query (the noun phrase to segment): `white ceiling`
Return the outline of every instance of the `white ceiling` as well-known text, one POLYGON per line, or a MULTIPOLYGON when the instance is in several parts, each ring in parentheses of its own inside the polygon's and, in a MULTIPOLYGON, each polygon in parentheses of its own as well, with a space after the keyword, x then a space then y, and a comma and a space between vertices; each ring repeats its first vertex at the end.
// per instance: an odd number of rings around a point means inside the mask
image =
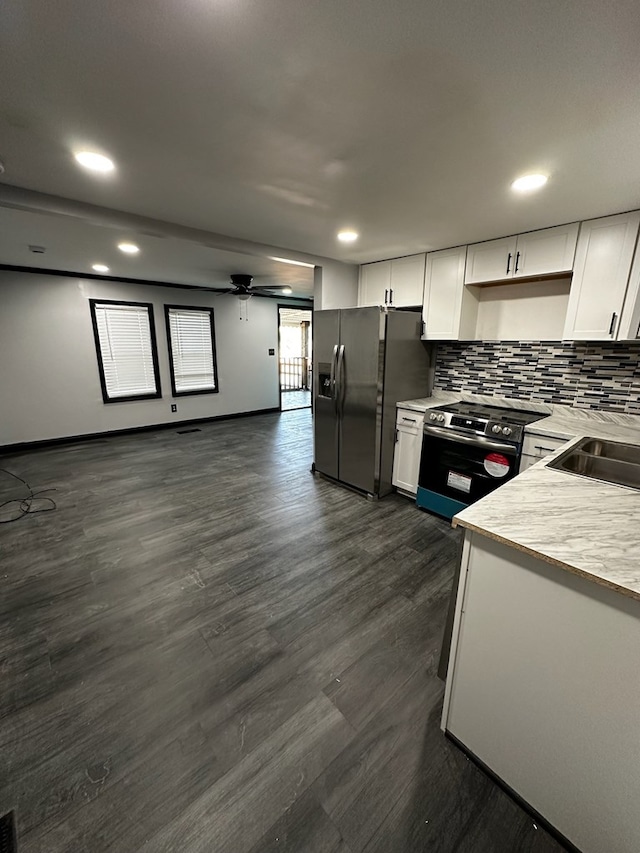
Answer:
POLYGON ((0 152, 7 169, 1 180, 10 184, 255 241, 354 262, 384 258, 640 207, 640 17, 637 0, 539 0, 535 2, 446 0, 268 0, 110 0, 109 4, 79 0, 4 0, 0 7, 0 152), (117 173, 101 180, 79 169, 70 156, 77 146, 103 151, 116 159, 117 173), (536 195, 514 196, 508 185, 517 175, 535 170, 551 173, 549 185, 536 195), (345 225, 361 231, 360 241, 348 248, 336 243, 335 232, 345 225))
POLYGON ((232 273, 244 273, 254 276, 254 286, 288 285, 296 296, 308 298, 313 295, 314 270, 286 264, 263 257, 227 251, 167 237, 136 233, 120 228, 111 228, 68 217, 5 209, 0 206, 0 264, 62 270, 93 275, 92 263, 102 263, 109 266, 111 276, 216 288, 228 288, 232 273), (117 242, 133 239, 140 248, 140 254, 133 256, 124 254, 117 249, 117 242), (29 249, 29 244, 46 248, 45 254, 34 254, 29 249))

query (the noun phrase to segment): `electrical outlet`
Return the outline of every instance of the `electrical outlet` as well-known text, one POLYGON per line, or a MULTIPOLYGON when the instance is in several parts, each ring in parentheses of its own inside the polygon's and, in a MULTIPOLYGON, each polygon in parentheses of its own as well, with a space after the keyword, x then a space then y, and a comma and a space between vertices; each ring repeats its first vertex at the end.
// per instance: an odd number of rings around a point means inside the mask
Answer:
POLYGON ((269 348, 268 354, 270 355, 268 356, 275 356, 275 349, 273 348, 269 348))
POLYGON ((171 404, 171 411, 172 413, 176 413, 177 411, 177 404, 171 404))

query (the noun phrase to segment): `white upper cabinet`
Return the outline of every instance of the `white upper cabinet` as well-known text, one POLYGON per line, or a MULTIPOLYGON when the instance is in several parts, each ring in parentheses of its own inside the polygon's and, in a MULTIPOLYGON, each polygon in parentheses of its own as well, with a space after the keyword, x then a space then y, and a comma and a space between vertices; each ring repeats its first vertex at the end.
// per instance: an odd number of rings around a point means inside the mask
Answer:
POLYGON ((365 264, 360 267, 360 275, 358 297, 358 307, 382 305, 389 305, 389 292, 391 288, 391 261, 384 261, 375 263, 365 264))
POLYGON ((390 304, 396 307, 420 306, 423 302, 423 293, 425 270, 425 253, 402 258, 391 261, 391 276, 390 287, 391 293, 390 304))
POLYGON ((567 340, 614 340, 632 332, 631 319, 634 312, 630 305, 625 322, 626 329, 622 328, 620 321, 630 276, 631 266, 640 224, 640 211, 583 222, 579 237, 563 338, 567 340))
POLYGON ((555 227, 522 234, 517 237, 515 261, 513 265, 513 277, 519 277, 535 276, 565 272, 571 272, 573 267, 579 228, 579 223, 555 227))
POLYGON ((359 307, 378 305, 398 307, 421 306, 423 299, 425 253, 387 261, 365 264, 360 267, 358 302, 359 307))
POLYGON ((635 255, 623 308, 617 339, 620 340, 636 340, 640 338, 640 241, 636 248, 635 255))
POLYGON ((470 245, 468 248, 465 284, 475 284, 514 278, 528 277, 570 272, 573 268, 579 223, 564 225, 482 243, 470 245))
MULTIPOLYGON (((422 339, 431 340, 457 340, 464 334, 463 323, 463 305, 466 293, 464 282, 467 247, 462 247, 427 253, 426 264, 423 311, 424 334, 422 339)), ((473 298, 470 293, 468 298, 473 298)))
POLYGON ((471 245, 467 249, 467 257, 465 279, 465 284, 471 284, 504 279, 512 276, 515 263, 515 257, 517 236, 513 236, 471 245))

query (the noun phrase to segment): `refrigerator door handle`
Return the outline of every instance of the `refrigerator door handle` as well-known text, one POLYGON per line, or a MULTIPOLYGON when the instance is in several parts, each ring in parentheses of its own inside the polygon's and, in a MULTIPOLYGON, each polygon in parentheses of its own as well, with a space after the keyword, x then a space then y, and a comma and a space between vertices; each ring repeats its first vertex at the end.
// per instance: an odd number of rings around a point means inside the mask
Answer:
POLYGON ((331 366, 330 376, 331 394, 334 405, 334 409, 337 415, 338 407, 336 388, 336 374, 338 351, 338 345, 334 345, 331 366))
POLYGON ((344 344, 339 347, 337 366, 337 374, 338 392, 336 396, 338 401, 337 406, 341 415, 344 399, 344 362, 345 346, 344 344))

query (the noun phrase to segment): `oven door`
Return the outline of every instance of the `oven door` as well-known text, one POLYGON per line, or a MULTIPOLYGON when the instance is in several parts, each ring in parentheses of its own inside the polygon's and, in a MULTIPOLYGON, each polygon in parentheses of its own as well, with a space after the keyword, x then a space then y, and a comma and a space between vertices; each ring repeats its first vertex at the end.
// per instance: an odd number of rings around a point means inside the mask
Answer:
POLYGON ((426 424, 424 431, 419 478, 418 505, 450 518, 462 509, 489 493, 516 475, 518 469, 519 451, 518 445, 484 436, 468 435, 426 424))

